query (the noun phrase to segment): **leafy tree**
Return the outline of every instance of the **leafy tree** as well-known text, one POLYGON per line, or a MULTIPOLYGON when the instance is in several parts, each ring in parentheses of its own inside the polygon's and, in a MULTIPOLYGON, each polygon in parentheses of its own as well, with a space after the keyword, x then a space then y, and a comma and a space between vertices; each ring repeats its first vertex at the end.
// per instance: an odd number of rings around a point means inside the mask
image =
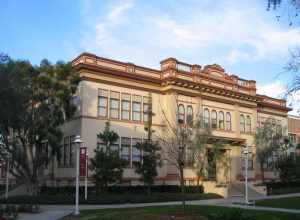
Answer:
POLYGON ((278 163, 278 166, 280 178, 282 182, 289 182, 294 181, 300 178, 300 158, 293 155, 285 155, 285 154, 281 156, 278 163))
POLYGON ((58 155, 62 134, 60 127, 64 122, 72 117, 76 109, 72 102, 72 97, 76 91, 79 80, 79 76, 70 63, 58 62, 54 65, 44 59, 39 66, 32 66, 28 61, 13 60, 5 56, 1 55, 0 70, 0 109, 0 132, 2 136, 2 142, 0 152, 0 157, 4 158, 8 155, 12 160, 12 169, 9 171, 19 180, 23 180, 31 194, 36 194, 41 174, 45 166, 51 158, 58 155), (45 146, 44 141, 49 143, 49 150, 45 146))
POLYGON ((264 165, 273 154, 273 152, 279 152, 279 153, 284 151, 289 147, 289 143, 288 139, 285 135, 285 133, 283 129, 278 125, 276 126, 272 118, 269 118, 265 121, 263 126, 256 129, 256 132, 254 136, 254 143, 256 146, 256 158, 260 165, 260 169, 262 178, 262 182, 265 182, 264 175, 264 165))
POLYGON ((116 182, 121 181, 124 167, 127 165, 124 160, 120 158, 118 151, 111 150, 111 144, 117 141, 119 137, 117 133, 110 129, 110 125, 107 121, 104 131, 99 133, 98 136, 103 142, 105 146, 105 149, 98 146, 97 147, 94 152, 94 157, 90 159, 90 168, 94 173, 93 175, 96 187, 96 192, 98 196, 99 190, 103 191, 107 190, 108 185, 116 182))
POLYGON ((147 184, 148 187, 147 192, 149 196, 151 193, 151 187, 154 183, 154 178, 158 175, 157 168, 159 165, 160 167, 160 162, 161 156, 159 152, 160 152, 161 148, 158 142, 152 140, 152 134, 154 131, 152 128, 152 116, 153 118, 154 114, 152 111, 152 100, 150 97, 150 101, 149 106, 147 111, 148 117, 147 126, 146 124, 145 129, 147 132, 147 140, 140 143, 137 143, 136 147, 141 151, 143 151, 143 153, 142 162, 137 164, 135 168, 136 173, 141 175, 141 178, 145 184, 147 184))

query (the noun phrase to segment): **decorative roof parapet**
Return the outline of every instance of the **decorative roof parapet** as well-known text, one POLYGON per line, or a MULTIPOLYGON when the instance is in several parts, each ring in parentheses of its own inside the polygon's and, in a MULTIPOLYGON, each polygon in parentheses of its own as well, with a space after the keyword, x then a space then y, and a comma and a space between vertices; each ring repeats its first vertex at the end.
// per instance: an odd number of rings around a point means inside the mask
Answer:
POLYGON ((154 83, 158 85, 172 85, 174 84, 188 88, 206 91, 218 94, 228 94, 232 97, 239 98, 243 98, 246 100, 251 100, 262 106, 276 107, 283 110, 289 110, 291 109, 286 107, 286 101, 282 99, 276 99, 263 95, 256 94, 256 81, 242 79, 235 75, 230 75, 226 73, 224 68, 217 64, 207 65, 202 68, 199 64, 193 64, 193 65, 179 61, 174 58, 168 58, 160 62, 161 66, 161 70, 154 69, 136 65, 132 63, 128 63, 100 57, 89 53, 82 53, 72 61, 72 65, 81 70, 90 70, 123 77, 135 79, 142 81, 154 83))

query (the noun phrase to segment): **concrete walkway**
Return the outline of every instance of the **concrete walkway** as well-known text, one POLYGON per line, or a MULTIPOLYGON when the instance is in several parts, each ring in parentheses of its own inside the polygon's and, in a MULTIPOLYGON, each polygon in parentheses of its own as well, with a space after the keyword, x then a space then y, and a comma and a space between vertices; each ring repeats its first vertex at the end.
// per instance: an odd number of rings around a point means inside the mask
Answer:
MULTIPOLYGON (((74 206, 68 205, 42 205, 41 208, 42 212, 37 214, 20 214, 19 220, 56 220, 70 214, 74 211, 74 206)), ((300 214, 300 210, 277 208, 265 207, 251 206, 245 207, 247 206, 232 204, 237 201, 230 199, 211 199, 207 200, 186 201, 187 205, 213 205, 225 207, 232 207, 245 209, 249 209, 269 211, 274 211, 292 213, 300 214)), ((149 203, 130 204, 108 205, 80 205, 80 210, 104 209, 127 208, 134 208, 154 206, 159 206, 180 205, 182 202, 178 201, 176 202, 149 203)), ((281 198, 292 197, 300 197, 300 193, 296 193, 294 194, 290 194, 269 196, 265 196, 257 198, 254 200, 269 199, 281 198)), ((243 201, 242 197, 240 201, 243 201)))

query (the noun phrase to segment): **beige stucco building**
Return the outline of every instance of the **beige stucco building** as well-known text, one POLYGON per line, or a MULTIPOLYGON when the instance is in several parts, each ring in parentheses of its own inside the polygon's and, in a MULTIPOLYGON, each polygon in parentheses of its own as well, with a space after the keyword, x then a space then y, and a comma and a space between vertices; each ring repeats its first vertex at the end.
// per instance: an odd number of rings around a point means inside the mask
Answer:
MULTIPOLYGON (((135 149, 135 143, 146 137, 144 126, 148 119, 147 112, 150 97, 152 98, 153 120, 153 127, 157 134, 163 134, 167 126, 166 119, 174 122, 179 118, 185 123, 191 118, 204 117, 204 123, 208 123, 213 128, 213 137, 226 140, 226 145, 224 151, 224 157, 228 158, 227 168, 217 163, 215 181, 219 183, 230 183, 242 180, 244 176, 242 152, 243 146, 249 145, 253 155, 249 159, 249 177, 252 181, 261 179, 258 165, 255 161, 255 153, 256 149, 253 145, 253 135, 257 127, 261 125, 267 117, 273 117, 276 124, 284 127, 288 126, 287 114, 290 109, 286 105, 286 101, 256 94, 256 81, 242 79, 235 75, 230 75, 220 66, 216 64, 203 66, 187 64, 170 57, 162 61, 160 70, 138 66, 132 63, 126 63, 99 57, 88 53, 83 53, 73 60, 73 64, 78 70, 82 79, 78 87, 77 98, 78 111, 74 119, 63 126, 64 136, 61 160, 53 172, 57 185, 73 184, 75 171, 74 161, 75 155, 73 141, 75 135, 80 135, 88 149, 89 156, 92 156, 97 145, 101 145, 101 141, 97 139, 97 134, 103 130, 105 122, 109 120, 112 128, 119 134, 120 140, 113 146, 120 151, 120 156, 128 161, 128 165, 124 173, 123 184, 143 184, 139 181, 139 177, 134 171, 134 164, 140 161, 142 152, 135 149)), ((178 184, 178 171, 166 162, 159 170, 159 174, 156 180, 156 184, 178 184)), ((186 184, 195 184, 196 177, 191 169, 185 169, 186 184)), ((270 164, 266 164, 267 169, 266 178, 276 178, 276 172, 272 169, 272 158, 270 164)))

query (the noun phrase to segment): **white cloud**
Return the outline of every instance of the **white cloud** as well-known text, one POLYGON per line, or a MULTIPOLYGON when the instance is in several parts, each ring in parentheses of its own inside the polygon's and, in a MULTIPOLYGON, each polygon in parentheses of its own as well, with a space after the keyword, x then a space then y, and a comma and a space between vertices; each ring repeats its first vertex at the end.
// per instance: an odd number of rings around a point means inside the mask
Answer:
POLYGON ((286 91, 286 86, 284 86, 281 82, 277 81, 276 81, 269 84, 268 84, 257 86, 257 93, 262 95, 266 95, 275 98, 280 98, 284 96, 287 90, 286 91))
POLYGON ((112 8, 109 12, 107 16, 107 19, 111 22, 117 23, 121 21, 120 20, 125 12, 134 6, 133 1, 134 0, 126 0, 128 1, 124 1, 120 4, 112 8))
MULTIPOLYGON (((124 60, 126 58, 144 65, 151 63, 157 63, 166 56, 189 57, 194 57, 206 61, 218 61, 222 65, 238 63, 245 61, 251 62, 288 56, 289 49, 300 45, 300 30, 295 27, 289 28, 280 26, 272 17, 273 24, 267 18, 265 9, 254 2, 239 4, 237 0, 229 0, 215 5, 210 11, 203 8, 204 3, 194 2, 194 7, 187 8, 185 14, 179 14, 180 4, 178 3, 179 8, 165 9, 158 4, 150 3, 151 7, 147 8, 146 4, 132 0, 113 0, 108 2, 109 7, 101 6, 107 10, 97 16, 83 32, 81 41, 83 49, 102 55, 124 60)), ((95 10, 90 4, 90 0, 82 0, 87 2, 84 15, 85 19, 89 19, 86 9, 95 10)))

